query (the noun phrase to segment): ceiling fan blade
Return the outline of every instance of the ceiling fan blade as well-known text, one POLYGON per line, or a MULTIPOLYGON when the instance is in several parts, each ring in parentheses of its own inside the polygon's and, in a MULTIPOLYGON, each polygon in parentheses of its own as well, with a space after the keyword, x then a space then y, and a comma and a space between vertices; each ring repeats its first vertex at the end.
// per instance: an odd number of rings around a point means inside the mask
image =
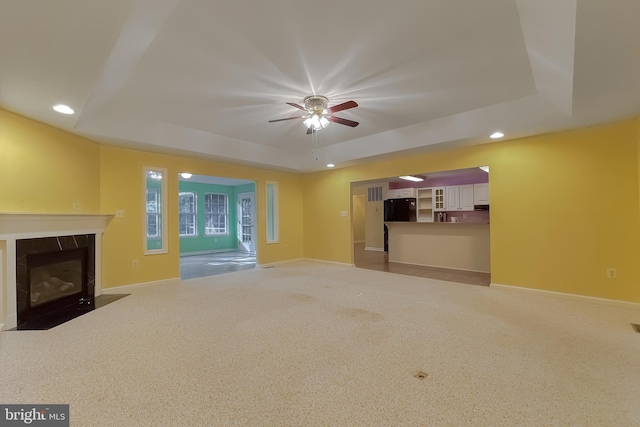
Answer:
POLYGON ((333 116, 329 116, 328 119, 333 122, 344 125, 352 127, 355 127, 359 125, 359 123, 354 121, 349 120, 333 116))
POLYGON ((314 126, 312 126, 308 128, 306 134, 309 135, 315 133, 315 131, 313 127, 314 126))
POLYGON ((307 116, 297 116, 293 117, 285 118, 281 119, 269 120, 270 123, 284 121, 289 120, 298 119, 306 117, 307 116))
POLYGON ((334 113, 340 111, 357 107, 359 105, 354 101, 348 101, 341 104, 336 105, 328 109, 329 113, 334 113))
POLYGON ((302 106, 298 104, 288 102, 285 104, 287 104, 294 107, 299 109, 303 111, 306 111, 306 109, 302 106))

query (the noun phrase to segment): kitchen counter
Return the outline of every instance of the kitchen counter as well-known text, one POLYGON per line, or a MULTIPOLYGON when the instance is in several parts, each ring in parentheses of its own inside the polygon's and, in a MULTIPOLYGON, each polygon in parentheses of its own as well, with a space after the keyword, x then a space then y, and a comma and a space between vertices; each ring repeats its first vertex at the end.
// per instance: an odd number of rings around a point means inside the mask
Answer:
POLYGON ((393 262, 484 272, 490 272, 490 224, 482 222, 384 222, 388 226, 389 262, 393 262))

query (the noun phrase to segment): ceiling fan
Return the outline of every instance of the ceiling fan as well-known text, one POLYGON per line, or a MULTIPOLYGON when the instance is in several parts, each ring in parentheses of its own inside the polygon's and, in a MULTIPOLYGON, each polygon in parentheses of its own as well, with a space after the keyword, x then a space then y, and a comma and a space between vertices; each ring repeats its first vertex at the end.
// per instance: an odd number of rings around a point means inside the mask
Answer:
POLYGON ((287 102, 287 104, 306 112, 305 115, 280 119, 270 120, 270 123, 304 118, 304 123, 307 128, 307 134, 311 134, 326 127, 331 122, 353 127, 357 127, 359 123, 354 121, 333 116, 333 113, 357 107, 359 105, 354 101, 348 101, 328 108, 328 97, 317 95, 313 95, 305 98, 303 102, 304 106, 294 103, 287 102))

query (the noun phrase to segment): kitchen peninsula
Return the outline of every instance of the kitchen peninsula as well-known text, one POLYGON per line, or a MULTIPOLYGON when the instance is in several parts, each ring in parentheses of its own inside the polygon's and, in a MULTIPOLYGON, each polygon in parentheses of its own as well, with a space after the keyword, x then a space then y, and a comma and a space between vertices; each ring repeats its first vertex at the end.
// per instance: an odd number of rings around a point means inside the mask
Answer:
POLYGON ((399 181, 390 184, 385 199, 385 224, 388 230, 387 238, 388 260, 391 262, 490 273, 490 250, 489 193, 488 174, 477 169, 453 172, 444 176, 426 175, 420 182, 410 183, 399 181))
POLYGON ((388 246, 389 262, 393 262, 483 272, 490 272, 490 227, 489 223, 469 222, 386 222, 388 229, 388 246))

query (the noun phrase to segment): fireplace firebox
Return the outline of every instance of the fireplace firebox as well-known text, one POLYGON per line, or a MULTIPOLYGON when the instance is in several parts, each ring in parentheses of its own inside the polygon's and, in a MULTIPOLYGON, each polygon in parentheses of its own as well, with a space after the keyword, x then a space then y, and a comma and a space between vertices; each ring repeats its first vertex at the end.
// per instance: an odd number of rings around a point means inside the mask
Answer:
POLYGON ((29 239, 16 240, 17 329, 48 329, 95 309, 95 234, 64 236, 29 239))

